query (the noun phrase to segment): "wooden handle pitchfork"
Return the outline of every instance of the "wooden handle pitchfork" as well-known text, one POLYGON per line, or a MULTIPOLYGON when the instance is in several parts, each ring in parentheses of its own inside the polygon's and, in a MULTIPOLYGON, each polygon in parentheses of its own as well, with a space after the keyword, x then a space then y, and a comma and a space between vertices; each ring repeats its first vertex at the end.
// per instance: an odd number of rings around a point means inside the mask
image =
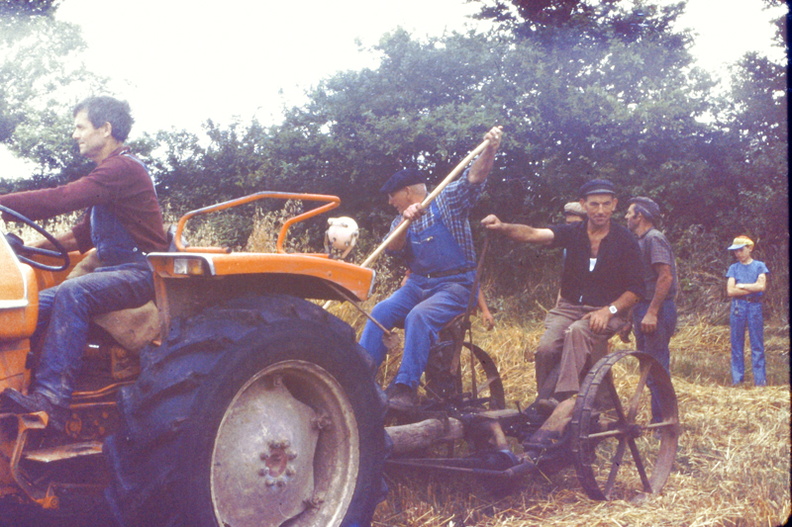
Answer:
MULTIPOLYGON (((466 156, 444 179, 434 190, 427 195, 421 203, 421 208, 425 209, 439 194, 447 185, 454 181, 459 174, 463 171, 472 160, 486 148, 490 141, 486 139, 466 156)), ((372 253, 371 253, 361 265, 363 267, 370 267, 394 238, 404 231, 412 221, 403 218, 401 222, 372 253)), ((327 310, 333 301, 329 300, 322 306, 327 310)), ((383 330, 388 334, 388 330, 383 330)))

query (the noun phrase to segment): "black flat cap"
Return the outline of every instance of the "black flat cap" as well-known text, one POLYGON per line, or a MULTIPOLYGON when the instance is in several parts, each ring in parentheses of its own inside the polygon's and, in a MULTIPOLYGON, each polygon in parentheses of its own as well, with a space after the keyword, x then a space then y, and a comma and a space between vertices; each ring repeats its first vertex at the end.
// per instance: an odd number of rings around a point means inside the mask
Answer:
POLYGON ((580 197, 583 198, 592 194, 615 194, 615 188, 612 182, 606 179, 594 179, 583 184, 580 188, 580 197))
POLYGON ((644 215, 649 221, 654 222, 658 221, 660 218, 660 209, 657 203, 649 197, 638 196, 631 199, 628 204, 634 204, 636 211, 644 215))
POLYGON ((420 183, 426 183, 426 179, 423 173, 416 169, 408 168, 399 171, 392 175, 381 188, 379 192, 386 194, 394 192, 408 186, 420 183))

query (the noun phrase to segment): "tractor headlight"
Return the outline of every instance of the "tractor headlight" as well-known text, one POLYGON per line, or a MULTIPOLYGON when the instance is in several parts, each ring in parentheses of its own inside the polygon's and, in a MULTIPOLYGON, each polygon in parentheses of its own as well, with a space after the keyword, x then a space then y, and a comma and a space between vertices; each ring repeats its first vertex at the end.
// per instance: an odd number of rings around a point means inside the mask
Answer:
POLYGON ((183 257, 175 258, 173 262, 173 274, 180 275, 201 276, 211 274, 209 267, 204 257, 190 256, 192 257, 183 257))

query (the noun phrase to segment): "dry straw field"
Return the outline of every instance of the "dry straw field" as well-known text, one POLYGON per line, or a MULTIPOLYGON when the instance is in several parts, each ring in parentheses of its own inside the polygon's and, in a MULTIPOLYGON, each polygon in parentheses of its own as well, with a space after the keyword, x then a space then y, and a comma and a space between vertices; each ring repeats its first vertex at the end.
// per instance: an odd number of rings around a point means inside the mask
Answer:
MULTIPOLYGON (((601 502, 589 499, 580 487, 573 467, 551 475, 528 476, 507 496, 495 495, 483 484, 454 476, 407 473, 389 473, 387 478, 390 489, 387 500, 378 507, 374 525, 380 527, 502 527, 598 525, 619 526, 772 526, 785 524, 790 514, 790 405, 788 328, 767 328, 766 339, 769 387, 730 387, 728 326, 711 326, 683 321, 672 342, 672 379, 678 398, 682 432, 674 470, 662 493, 642 500, 601 502)), ((493 356, 498 363, 508 401, 524 406, 536 398, 532 354, 541 332, 541 321, 525 322, 503 313, 495 330, 487 333, 474 319, 474 341, 493 356)), ((618 343, 614 347, 628 349, 629 345, 618 343)))
MULTIPOLYGON (((582 491, 572 467, 551 475, 529 476, 506 496, 494 494, 486 484, 454 476, 410 472, 386 474, 390 490, 386 500, 377 508, 374 527, 504 527, 553 526, 726 526, 743 527, 784 525, 790 515, 790 394, 789 363, 790 343, 788 327, 766 327, 766 349, 769 386, 760 389, 751 386, 731 387, 729 370, 729 328, 683 317, 672 341, 671 375, 678 399, 682 434, 672 474, 662 493, 639 501, 593 501, 582 491)), ((504 307, 497 316, 498 326, 488 333, 474 316, 474 342, 492 356, 497 363, 510 407, 524 407, 535 399, 533 353, 542 331, 541 318, 526 320, 508 302, 491 302, 504 307)), ((248 243, 249 250, 272 250, 273 236, 281 219, 275 215, 260 217, 248 243)), ((393 267, 381 261, 377 263, 378 293, 363 305, 367 311, 399 281, 393 267)), ((349 305, 337 305, 330 309, 360 331, 366 319, 349 305)), ((400 356, 389 357, 379 375, 384 386, 395 372, 400 356)), ((615 349, 629 349, 629 345, 614 343, 615 349)), ((367 252, 357 251, 356 260, 367 252)))

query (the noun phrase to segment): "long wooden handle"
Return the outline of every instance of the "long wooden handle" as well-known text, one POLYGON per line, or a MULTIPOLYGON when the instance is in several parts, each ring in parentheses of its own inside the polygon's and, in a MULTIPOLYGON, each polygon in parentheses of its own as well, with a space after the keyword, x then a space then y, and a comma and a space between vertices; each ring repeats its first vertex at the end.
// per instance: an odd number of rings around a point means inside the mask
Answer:
MULTIPOLYGON (((424 210, 439 194, 446 186, 456 179, 456 178, 467 166, 472 160, 486 148, 489 143, 489 139, 485 140, 465 157, 432 192, 427 195, 421 203, 421 206, 424 210)), ((411 221, 404 218, 401 222, 371 254, 366 259, 361 265, 363 267, 370 267, 395 237, 402 233, 409 225, 411 221)))

